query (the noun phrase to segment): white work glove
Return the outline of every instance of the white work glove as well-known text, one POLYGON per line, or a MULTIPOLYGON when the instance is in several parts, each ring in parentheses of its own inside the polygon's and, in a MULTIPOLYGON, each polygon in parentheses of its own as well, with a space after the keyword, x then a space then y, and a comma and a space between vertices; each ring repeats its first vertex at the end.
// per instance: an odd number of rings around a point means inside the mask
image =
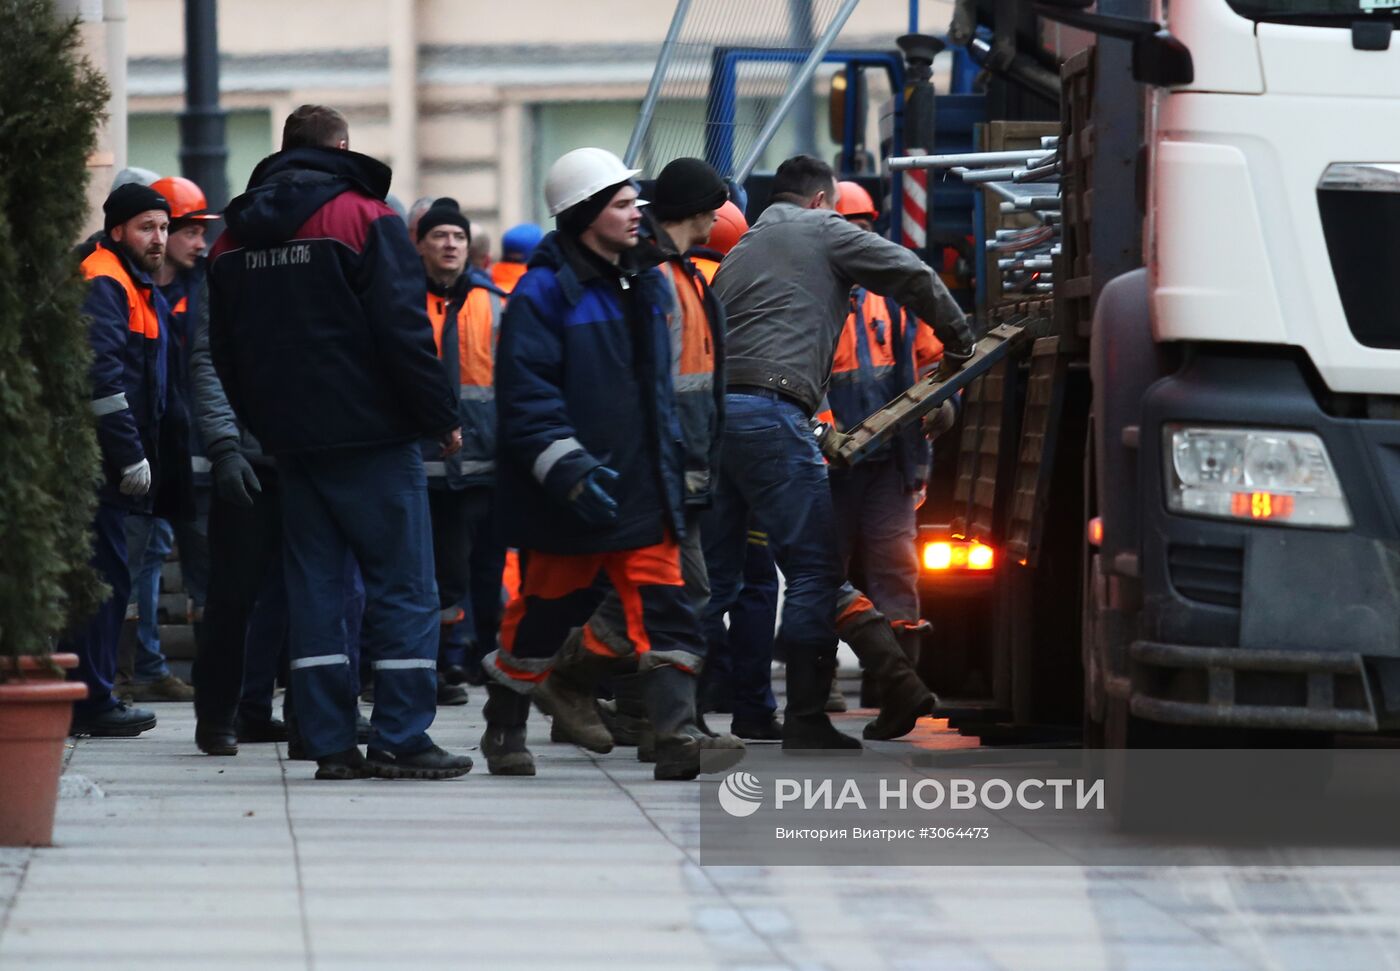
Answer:
POLYGON ((958 414, 956 404, 950 399, 943 402, 938 408, 923 419, 922 428, 923 433, 929 441, 933 441, 952 428, 956 421, 958 414))
POLYGON ((138 498, 143 497, 150 491, 152 478, 150 465, 148 460, 143 458, 141 461, 122 469, 122 476, 119 486, 119 490, 121 494, 138 498))

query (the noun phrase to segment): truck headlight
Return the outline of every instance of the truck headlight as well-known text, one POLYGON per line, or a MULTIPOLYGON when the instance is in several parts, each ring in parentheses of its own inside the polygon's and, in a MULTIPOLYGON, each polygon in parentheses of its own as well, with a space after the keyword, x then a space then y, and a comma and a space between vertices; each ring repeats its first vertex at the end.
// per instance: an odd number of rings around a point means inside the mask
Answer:
POLYGON ((1343 528, 1353 525, 1347 503, 1322 439, 1312 432, 1265 429, 1206 427, 1165 424, 1163 435, 1168 509, 1176 512, 1222 518, 1269 522, 1274 525, 1343 528))

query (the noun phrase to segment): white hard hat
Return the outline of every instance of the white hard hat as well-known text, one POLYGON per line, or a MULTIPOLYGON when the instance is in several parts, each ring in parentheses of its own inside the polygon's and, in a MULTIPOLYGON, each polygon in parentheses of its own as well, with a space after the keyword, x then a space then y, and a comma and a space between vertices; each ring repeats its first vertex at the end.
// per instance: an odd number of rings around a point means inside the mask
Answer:
POLYGON ((161 178, 159 174, 146 168, 132 166, 123 169, 116 173, 111 186, 112 191, 126 184, 137 184, 145 186, 150 186, 161 178))
POLYGON ((593 147, 585 147, 568 152, 553 163, 548 172, 545 182, 545 196, 550 215, 555 216, 583 201, 606 187, 626 182, 640 173, 640 169, 630 169, 614 154, 604 149, 593 147))

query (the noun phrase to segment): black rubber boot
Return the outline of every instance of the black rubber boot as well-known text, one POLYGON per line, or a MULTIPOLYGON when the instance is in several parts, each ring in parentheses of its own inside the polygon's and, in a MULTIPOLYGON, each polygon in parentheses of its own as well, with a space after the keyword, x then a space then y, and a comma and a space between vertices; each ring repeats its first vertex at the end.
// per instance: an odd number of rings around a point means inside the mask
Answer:
POLYGON ((656 735, 649 724, 639 733, 637 748, 637 762, 649 764, 656 762, 656 735))
POLYGON ((741 760, 744 748, 743 743, 732 735, 708 736, 697 723, 695 708, 695 676, 673 665, 665 665, 648 671, 643 676, 644 699, 655 734, 655 758, 654 779, 661 781, 694 779, 702 772, 726 771, 741 760), (724 753, 711 755, 702 762, 702 753, 724 753))
POLYGON ((616 746, 637 746, 642 735, 648 728, 647 711, 643 697, 643 680, 641 675, 633 673, 612 677, 613 698, 609 701, 598 701, 597 706, 599 716, 611 734, 616 746))
POLYGON ((841 633, 859 657, 863 668, 874 678, 879 688, 881 705, 878 717, 864 728, 863 737, 872 740, 890 740, 906 735, 914 728, 918 718, 931 714, 938 703, 936 698, 921 681, 911 665, 887 620, 878 613, 870 612, 841 633))
POLYGON ((530 706, 530 698, 497 683, 488 683, 486 687, 488 698, 483 710, 487 725, 480 742, 480 749, 486 760, 489 773, 493 775, 533 776, 537 773, 533 755, 526 746, 526 727, 530 706))
POLYGON ((537 705, 554 720, 551 736, 557 731, 559 738, 600 754, 611 752, 614 739, 596 710, 596 688, 614 667, 617 659, 600 655, 585 649, 582 628, 573 630, 559 651, 549 675, 535 689, 533 697, 537 705))
POLYGON ((859 708, 880 708, 879 686, 873 673, 862 667, 859 696, 859 708))
POLYGON ((783 723, 782 744, 783 750, 858 750, 862 748, 860 741, 841 732, 833 726, 825 710, 837 664, 831 654, 803 657, 799 650, 790 650, 786 667, 787 685, 787 700, 783 723))
POLYGON ((903 655, 917 674, 920 664, 923 638, 926 631, 932 629, 925 622, 922 627, 900 627, 894 628, 895 636, 903 655))
POLYGON ((848 711, 848 705, 837 676, 833 676, 832 683, 825 709, 829 713, 842 713, 848 711))

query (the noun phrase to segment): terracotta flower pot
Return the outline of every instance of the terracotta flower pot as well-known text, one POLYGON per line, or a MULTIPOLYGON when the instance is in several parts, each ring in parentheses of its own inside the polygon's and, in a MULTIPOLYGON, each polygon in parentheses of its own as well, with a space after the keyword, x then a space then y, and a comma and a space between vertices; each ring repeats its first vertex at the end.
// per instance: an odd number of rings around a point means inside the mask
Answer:
POLYGON ((63 680, 62 669, 77 667, 77 655, 61 654, 46 658, 0 659, 0 846, 51 846, 65 738, 70 727, 72 703, 87 696, 87 685, 63 680))

